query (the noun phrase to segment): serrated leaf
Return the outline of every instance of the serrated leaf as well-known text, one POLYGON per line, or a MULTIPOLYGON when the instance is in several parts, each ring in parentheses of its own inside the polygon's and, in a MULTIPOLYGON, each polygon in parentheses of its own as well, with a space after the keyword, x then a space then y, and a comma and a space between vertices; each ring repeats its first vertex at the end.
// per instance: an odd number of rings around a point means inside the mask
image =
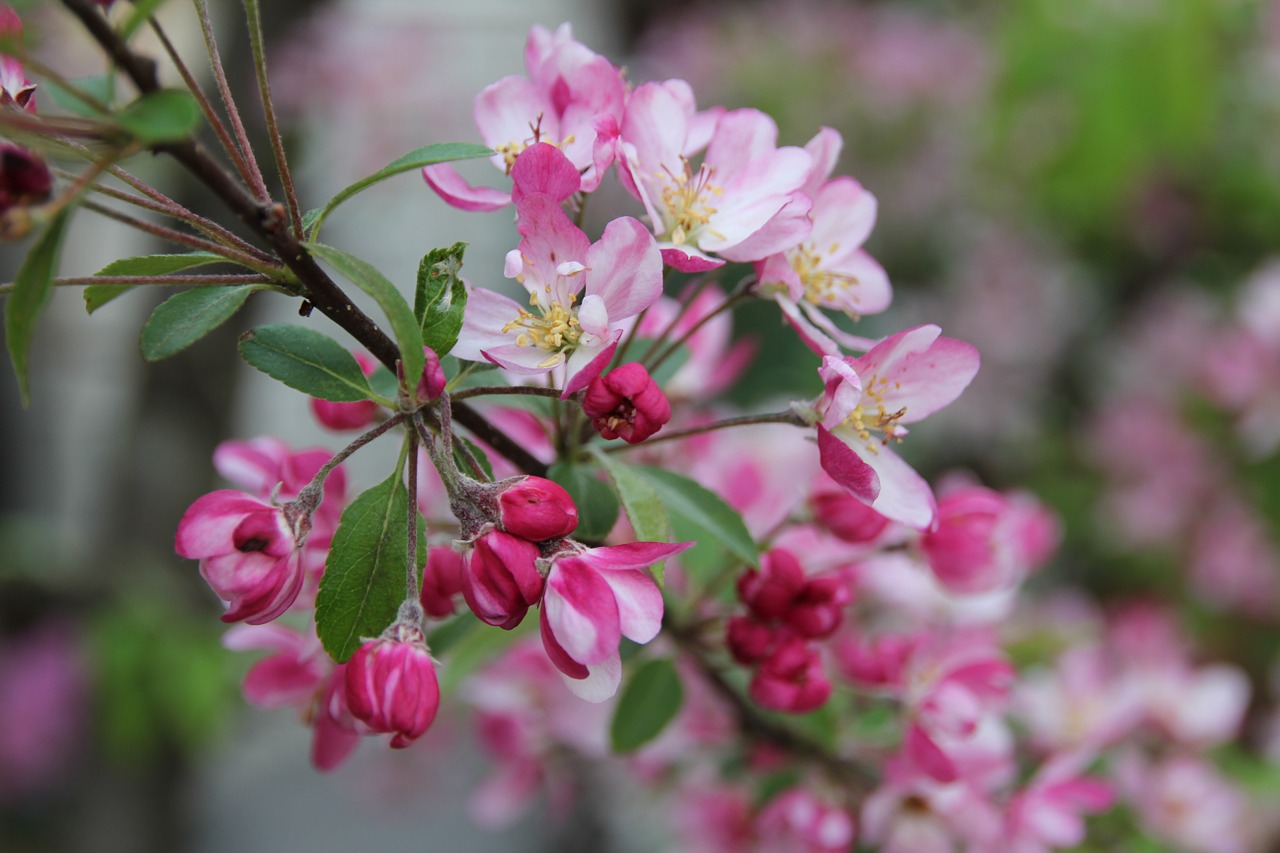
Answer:
POLYGON ((597 541, 603 540, 617 521, 619 510, 619 502, 612 489, 597 477, 598 469, 590 466, 579 465, 561 461, 552 465, 548 472, 548 478, 565 488, 573 499, 579 511, 579 523, 573 537, 584 540, 597 541))
POLYGON ((406 549, 408 526, 408 495, 399 470, 387 480, 357 496, 343 511, 334 535, 316 598, 316 631, 325 649, 338 663, 347 661, 365 638, 376 638, 393 622, 406 592, 406 549))
POLYGON ((734 557, 752 566, 759 565, 759 551, 739 513, 717 495, 689 478, 668 470, 646 466, 637 466, 631 469, 648 481, 658 494, 667 510, 677 539, 697 541, 697 545, 686 554, 685 561, 701 549, 705 551, 718 545, 734 557))
POLYGON ((633 752, 656 737, 677 715, 683 701, 683 688, 678 674, 672 661, 668 659, 649 660, 636 670, 623 688, 611 725, 611 740, 613 751, 620 753, 633 752))
POLYGON ((29 405, 28 358, 36 322, 49 297, 59 256, 69 219, 69 209, 64 209, 54 216, 30 248, 14 279, 14 288, 5 301, 5 325, 7 346, 15 372, 24 406, 29 405))
MULTIPOLYGON (((642 475, 599 448, 595 448, 595 457, 612 482, 638 541, 671 542, 672 526, 666 509, 656 490, 642 475)), ((651 572, 661 588, 664 583, 664 561, 653 564, 651 572)))
MULTIPOLYGON (((70 114, 81 117, 92 118, 99 118, 103 115, 101 111, 83 99, 79 94, 53 80, 43 80, 38 91, 43 95, 48 95, 52 102, 70 114)), ((75 89, 109 108, 115 100, 115 76, 110 74, 75 79, 70 82, 75 89)))
POLYGON ((367 188, 383 180, 405 172, 440 163, 493 156, 494 152, 485 146, 472 143, 439 143, 419 148, 406 154, 376 172, 355 182, 338 193, 318 211, 310 224, 304 223, 304 230, 310 239, 314 239, 327 216, 340 204, 367 188))
POLYGON ((413 312, 395 285, 371 264, 342 250, 318 243, 305 243, 306 247, 311 253, 327 262, 375 300, 386 315, 400 350, 406 381, 410 389, 415 388, 425 363, 421 331, 413 312))
MULTIPOLYGON (((225 257, 209 252, 193 252, 185 254, 159 254, 120 259, 109 264, 97 272, 95 276, 161 276, 212 263, 230 263, 225 257)), ((135 287, 135 285, 101 284, 87 286, 83 293, 87 312, 91 314, 99 308, 135 287)))
POLYGON ((176 294, 157 306, 143 327, 140 337, 140 346, 144 358, 149 361, 157 361, 173 355, 194 343, 215 329, 235 314, 253 292, 265 288, 261 285, 242 285, 229 287, 202 287, 176 294))
POLYGON ((422 330, 423 342, 441 356, 447 354, 455 345, 462 327, 468 294, 459 274, 467 244, 460 242, 446 249, 435 249, 422 259, 418 272, 414 311, 422 330))
POLYGON ((337 402, 351 402, 370 398, 371 392, 363 372, 353 356, 336 341, 314 330, 290 324, 273 324, 256 328, 241 336, 238 347, 240 354, 250 365, 295 389, 314 397, 337 402))
POLYGON ((202 119, 200 108, 194 98, 187 92, 174 89, 162 89, 142 96, 122 109, 115 117, 116 123, 134 138, 145 144, 159 143, 183 139, 191 135, 202 119))

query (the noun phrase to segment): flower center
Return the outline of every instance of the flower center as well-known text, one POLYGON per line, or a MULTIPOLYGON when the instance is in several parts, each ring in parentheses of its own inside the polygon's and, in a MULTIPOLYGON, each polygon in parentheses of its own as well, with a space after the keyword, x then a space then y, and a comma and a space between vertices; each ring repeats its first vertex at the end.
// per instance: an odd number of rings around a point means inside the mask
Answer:
MULTIPOLYGON (((874 453, 879 451, 879 445, 886 445, 892 440, 900 443, 908 431, 898 424, 907 411, 905 405, 892 413, 888 411, 884 401, 885 395, 889 387, 889 380, 878 376, 872 376, 864 386, 862 401, 846 419, 844 423, 852 428, 874 453), (873 433, 878 433, 881 438, 873 438, 873 433)), ((900 388, 900 383, 894 382, 894 388, 900 388)))
POLYGON ((519 330, 515 345, 522 347, 534 346, 553 354, 540 367, 550 367, 559 362, 564 351, 573 349, 577 344, 582 333, 580 322, 573 309, 577 294, 568 294, 568 307, 555 300, 544 307, 535 293, 530 299, 530 304, 540 312, 540 316, 523 309, 519 309, 519 315, 505 325, 501 331, 508 334, 519 330))
POLYGON ((534 122, 530 123, 531 135, 521 140, 512 140, 494 147, 494 151, 502 155, 506 173, 509 174, 518 156, 527 148, 540 142, 544 142, 561 150, 575 141, 572 134, 558 142, 548 138, 544 138, 544 132, 541 127, 543 115, 540 113, 534 122))
POLYGON ((824 255, 811 243, 806 243, 789 252, 789 260, 804 289, 804 298, 814 306, 832 307, 839 306, 852 319, 858 319, 859 315, 849 304, 860 301, 854 289, 861 283, 855 275, 823 269, 821 265, 826 255, 834 254, 839 249, 839 244, 832 244, 824 255))
POLYGON ((671 226, 671 241, 678 247, 688 240, 690 233, 708 224, 711 217, 718 212, 709 202, 723 194, 723 189, 710 183, 714 168, 702 164, 695 175, 692 171, 688 160, 682 157, 683 173, 678 175, 665 168, 664 173, 671 181, 662 189, 662 201, 667 211, 667 220, 671 226))

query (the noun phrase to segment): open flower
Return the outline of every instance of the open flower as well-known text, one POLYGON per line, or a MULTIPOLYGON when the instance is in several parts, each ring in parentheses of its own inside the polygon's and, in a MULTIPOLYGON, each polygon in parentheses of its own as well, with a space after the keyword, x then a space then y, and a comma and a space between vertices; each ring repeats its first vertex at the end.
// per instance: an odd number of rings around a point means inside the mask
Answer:
POLYGON ((618 646, 623 635, 642 645, 655 637, 660 629, 663 610, 662 594, 644 568, 685 550, 695 543, 636 543, 588 549, 577 546, 555 556, 550 564, 541 608, 541 633, 546 652, 575 694, 595 703, 613 697, 621 680, 621 663, 618 646))
POLYGON ((795 246, 810 233, 809 198, 799 192, 813 164, 809 153, 797 147, 776 148, 777 128, 772 119, 757 110, 742 109, 724 113, 717 122, 702 163, 695 169, 688 160, 700 147, 705 126, 693 109, 692 94, 681 80, 640 85, 630 96, 621 128, 619 167, 623 183, 645 206, 668 264, 689 273, 720 267, 725 261, 754 261, 795 246))
MULTIPOLYGON (((537 25, 530 31, 525 50, 525 63, 528 77, 508 76, 485 88, 475 99, 474 116, 484 142, 497 152, 491 159, 495 166, 510 174, 519 155, 530 146, 547 143, 563 152, 576 173, 582 173, 581 191, 588 192, 596 188, 614 158, 612 143, 597 144, 597 124, 616 127, 621 118, 627 90, 619 68, 573 39, 571 28, 566 22, 553 33, 537 25)), ((469 185, 450 164, 437 164, 423 168, 424 180, 449 204, 468 211, 493 211, 518 200, 518 193, 469 185)))
MULTIPOLYGON (((506 274, 520 282, 529 293, 528 309, 502 294, 479 288, 471 290, 461 334, 452 355, 469 360, 486 360, 517 373, 539 374, 563 367, 565 396, 587 385, 609 362, 623 330, 621 323, 634 317, 660 297, 662 288, 662 260, 654 240, 641 223, 628 216, 611 221, 595 244, 567 218, 555 195, 526 189, 517 206, 520 247, 507 256, 506 274)), ((565 164, 564 155, 550 145, 535 145, 520 155, 517 166, 529 166, 530 174, 543 174, 565 164)))
POLYGON ((920 529, 930 528, 936 518, 936 503, 929 485, 891 449, 890 444, 901 440, 908 433, 904 425, 919 421, 955 400, 976 374, 980 360, 976 349, 963 341, 940 337, 941 330, 932 324, 901 331, 883 340, 860 358, 826 356, 819 371, 826 388, 819 404, 823 417, 817 433, 822 468, 849 492, 887 518, 920 529))

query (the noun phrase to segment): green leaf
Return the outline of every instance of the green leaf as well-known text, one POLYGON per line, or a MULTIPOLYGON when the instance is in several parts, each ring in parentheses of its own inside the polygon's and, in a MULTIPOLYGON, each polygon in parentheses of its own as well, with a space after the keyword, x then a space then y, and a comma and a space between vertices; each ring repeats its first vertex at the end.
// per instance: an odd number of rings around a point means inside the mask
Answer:
MULTIPOLYGON (((162 276, 199 266, 215 263, 230 263, 225 257, 209 252, 194 252, 185 254, 164 254, 141 256, 117 260, 98 271, 96 276, 162 276)), ((134 285, 101 284, 87 286, 83 292, 87 312, 91 314, 120 295, 132 289, 134 285)))
POLYGON ((40 95, 48 95, 53 103, 72 115, 89 118, 101 118, 102 112, 82 98, 78 92, 96 100, 108 108, 115 102, 115 75, 107 74, 71 80, 74 90, 51 80, 40 81, 40 95))
POLYGON ((131 13, 122 24, 119 31, 120 37, 126 40, 143 25, 150 16, 163 4, 166 0, 134 0, 131 13))
POLYGON ((406 558, 408 494, 398 469, 389 479, 357 496, 342 512, 332 543, 316 599, 316 631, 325 649, 339 663, 347 661, 366 638, 376 638, 393 622, 406 591, 406 558))
POLYGON ((434 249, 421 260, 418 273, 414 312, 420 324, 424 344, 430 347, 440 356, 447 354, 455 345, 462 327, 467 297, 466 288, 458 274, 463 262, 463 257, 467 244, 460 242, 447 249, 434 249))
POLYGON ((18 382, 24 407, 29 404, 28 369, 28 356, 37 318, 45 305, 52 289, 52 283, 68 222, 68 208, 55 215, 31 247, 14 279, 14 288, 5 302, 5 325, 7 345, 18 382))
POLYGON ((485 146, 472 143, 440 143, 419 148, 399 158, 376 172, 350 185, 335 195, 315 216, 309 225, 304 222, 305 230, 309 238, 314 240, 327 216, 340 204, 367 188, 383 180, 405 172, 440 163, 493 156, 494 152, 485 146))
POLYGON ((649 482, 662 500, 668 511, 677 540, 692 540, 699 543, 685 555, 686 560, 697 552, 720 546, 734 557, 752 566, 759 566, 759 552, 740 515, 720 497, 689 478, 668 470, 645 466, 638 466, 631 469, 649 482))
POLYGON ((289 324, 272 324, 254 329, 241 336, 238 347, 241 355, 250 365, 295 389, 314 397, 337 402, 351 402, 370 398, 371 391, 363 372, 353 356, 335 340, 308 328, 289 324))
POLYGON ((261 285, 242 285, 227 287, 201 287, 173 295, 154 310, 142 329, 140 343, 143 356, 147 361, 157 361, 173 355, 201 339, 234 315, 252 293, 265 288, 261 285))
POLYGON ((388 319, 400 350, 406 383, 411 390, 416 388, 424 366, 422 335, 415 316, 404 298, 393 284, 371 264, 341 250, 318 243, 304 243, 308 250, 328 263, 377 301, 388 319))
POLYGON ((147 144, 167 142, 187 138, 195 130, 202 118, 200 109, 194 98, 187 92, 174 89, 164 89, 143 95, 120 111, 115 118, 120 127, 140 142, 147 144))
POLYGON ((679 712, 683 699, 683 687, 671 659, 655 659, 647 662, 634 672, 622 691, 611 725, 612 750, 619 753, 633 752, 656 737, 679 712))
POLYGON ((565 488, 573 499, 579 510, 579 524, 574 534, 575 538, 597 541, 604 539, 616 522, 619 511, 619 502, 612 489, 597 477, 598 468, 561 461, 552 465, 548 472, 548 478, 565 488))
MULTIPOLYGON (((669 516, 656 490, 640 473, 596 446, 594 453, 596 459, 612 481, 638 541, 671 542, 672 528, 669 516)), ((665 561, 652 565, 653 575, 659 586, 663 586, 665 561)))

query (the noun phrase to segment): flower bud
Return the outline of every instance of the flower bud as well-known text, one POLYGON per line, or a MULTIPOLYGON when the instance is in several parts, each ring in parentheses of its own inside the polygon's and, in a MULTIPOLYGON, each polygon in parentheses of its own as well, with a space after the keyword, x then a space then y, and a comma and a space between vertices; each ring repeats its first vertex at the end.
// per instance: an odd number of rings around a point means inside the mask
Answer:
POLYGON ((774 646, 779 632, 774 628, 747 616, 738 616, 729 620, 727 628, 726 643, 731 654, 737 662, 746 666, 754 665, 764 658, 774 646))
POLYGON ((793 713, 803 713, 814 710, 824 704, 830 695, 832 686, 822 669, 818 652, 797 636, 783 642, 758 668, 749 686, 749 694, 754 701, 766 708, 793 713))
MULTIPOLYGON (((352 402, 337 402, 313 398, 310 400, 313 414, 321 425, 331 430, 340 431, 361 429, 369 425, 377 415, 379 405, 372 400, 363 400, 352 402)), ((363 352, 353 352, 354 356, 366 377, 374 373, 377 367, 377 362, 363 352)))
POLYGON ((810 502, 817 522, 842 540, 856 544, 871 542, 877 538, 889 524, 889 519, 843 489, 838 487, 827 489, 819 487, 810 502))
POLYGON ((795 599, 784 621, 798 633, 810 639, 819 639, 831 636, 840 625, 843 617, 843 607, 849 602, 851 597, 848 586, 839 578, 832 575, 810 579, 795 599))
POLYGON ((43 158, 21 147, 3 143, 0 147, 0 213, 8 212, 11 208, 22 208, 42 203, 51 196, 53 183, 51 173, 43 158))
POLYGON ((466 575, 461 555, 449 546, 437 546, 429 549, 427 562, 424 567, 422 587, 420 593, 420 602, 425 613, 434 618, 441 618, 451 615, 455 610, 453 597, 464 590, 466 583, 466 575))
POLYGON ((395 733, 390 746, 404 749, 424 733, 435 718, 440 703, 440 690, 433 662, 420 629, 400 624, 393 629, 394 636, 366 642, 346 664, 345 681, 347 705, 352 715, 375 733, 395 733))
POLYGON ((762 556, 760 571, 749 570, 740 577, 737 585, 739 596, 755 616, 762 620, 768 620, 785 618, 794 605, 795 600, 805 586, 804 572, 796 558, 789 552, 782 549, 775 549, 762 556))
POLYGON ((183 557, 200 560, 200 573, 222 600, 229 602, 229 610, 221 617, 224 622, 245 621, 253 625, 268 622, 285 612, 298 596, 305 575, 294 533, 281 508, 234 490, 221 490, 202 496, 188 509, 179 524, 175 539, 175 550, 183 557))
POLYGON ((434 400, 440 396, 447 384, 447 380, 438 356, 432 348, 424 346, 424 366, 422 376, 417 387, 416 395, 419 400, 426 401, 434 400))
POLYGON ((582 402, 584 412, 593 419, 594 426, 605 439, 621 438, 631 444, 642 442, 655 433, 670 419, 671 411, 667 398, 642 365, 632 362, 620 366, 607 374, 593 379, 587 389, 582 402))
POLYGON ((572 498, 564 488, 552 481, 535 476, 519 477, 499 494, 499 507, 502 528, 512 535, 535 542, 568 536, 577 528, 578 512, 572 498))
POLYGON ((535 564, 541 552, 532 541, 494 529, 483 534, 475 540, 465 562, 464 597, 473 613, 485 623, 510 630, 521 622, 529 606, 541 600, 544 581, 535 564))

